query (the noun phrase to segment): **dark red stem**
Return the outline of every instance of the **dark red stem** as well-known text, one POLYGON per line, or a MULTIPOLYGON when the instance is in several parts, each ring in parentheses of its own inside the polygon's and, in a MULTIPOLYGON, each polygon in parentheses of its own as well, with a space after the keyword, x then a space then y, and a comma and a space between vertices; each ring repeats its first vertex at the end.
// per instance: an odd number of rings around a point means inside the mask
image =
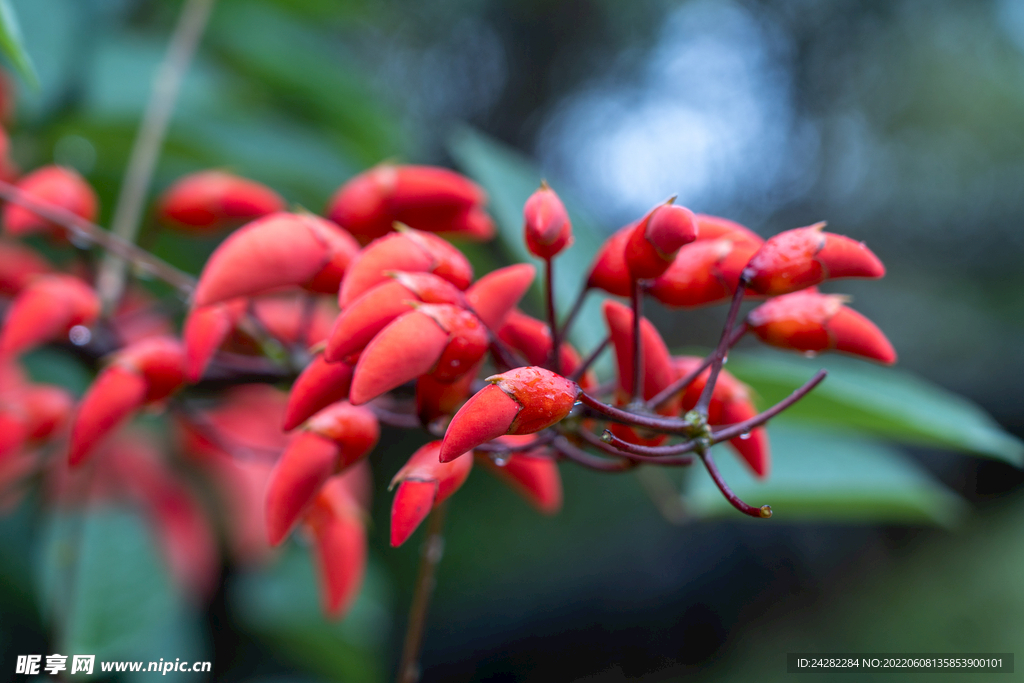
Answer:
POLYGON ((565 437, 559 436, 554 440, 552 447, 562 456, 580 465, 592 470, 609 473, 620 472, 634 468, 638 464, 627 459, 611 460, 590 454, 571 443, 565 437))
POLYGON ((636 449, 641 449, 646 447, 629 444, 613 436, 615 440, 611 443, 606 443, 599 437, 589 432, 581 430, 578 435, 590 445, 609 455, 628 459, 637 463, 657 464, 663 466, 686 466, 692 464, 693 460, 690 456, 683 457, 668 455, 653 456, 643 454, 639 451, 616 448, 617 443, 625 443, 636 449))
POLYGON ((557 313, 555 307, 553 264, 553 258, 547 258, 545 261, 545 268, 547 295, 547 304, 548 320, 552 341, 552 349, 551 370, 557 374, 561 374, 560 352, 561 340, 557 323, 557 313))
POLYGON ((560 338, 565 338, 568 334, 575 320, 582 308, 590 288, 589 284, 583 287, 576 299, 570 312, 563 323, 560 333, 560 338))
MULTIPOLYGON (((687 388, 712 362, 714 358, 714 351, 702 361, 699 366, 683 377, 677 380, 646 402, 645 406, 649 409, 653 410, 658 408, 677 394, 687 388)), ((748 331, 748 327, 745 323, 738 326, 733 330, 726 348, 732 348, 743 336, 748 331)))
POLYGON ((611 336, 606 336, 604 339, 594 350, 568 378, 578 382, 579 380, 596 360, 609 344, 611 340, 611 336))
POLYGON ((637 404, 642 400, 644 391, 643 372, 643 358, 641 336, 641 325, 643 294, 643 288, 640 280, 636 280, 633 284, 631 299, 633 314, 633 378, 631 404, 637 404))
POLYGON ((741 276, 734 294, 719 343, 714 353, 709 378, 694 409, 701 414, 706 416, 715 385, 729 347, 729 341, 732 335, 732 329, 739 311, 746 287, 746 279, 741 276))
POLYGON ((731 489, 722 477, 715 464, 710 451, 703 449, 699 454, 713 480, 723 495, 733 507, 743 513, 756 518, 768 518, 772 516, 771 506, 766 505, 755 507, 750 505, 741 500, 731 489))

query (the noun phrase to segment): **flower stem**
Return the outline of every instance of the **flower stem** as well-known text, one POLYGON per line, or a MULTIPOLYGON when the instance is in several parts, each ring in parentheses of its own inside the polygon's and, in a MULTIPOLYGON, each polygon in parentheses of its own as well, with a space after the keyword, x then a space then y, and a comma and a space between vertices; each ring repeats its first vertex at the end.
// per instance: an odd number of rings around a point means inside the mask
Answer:
POLYGON ((433 509, 429 516, 427 534, 422 547, 421 556, 402 654, 396 677, 397 683, 416 683, 420 678, 421 673, 419 661, 429 604, 436 582, 435 578, 437 567, 443 555, 444 547, 443 531, 447 504, 442 503, 433 509))
POLYGON ((611 340, 611 336, 606 336, 604 339, 594 350, 568 378, 578 382, 609 344, 611 340))
POLYGON ((719 343, 713 355, 711 366, 711 372, 694 410, 707 417, 710 402, 716 382, 729 348, 729 341, 732 335, 732 329, 739 311, 746 287, 746 280, 741 276, 734 294, 719 343))
POLYGON ((567 337, 576 318, 580 312, 586 299, 586 297, 590 289, 590 285, 585 285, 580 292, 575 301, 571 310, 562 326, 560 333, 560 338, 567 337))
POLYGON ((639 279, 633 283, 633 288, 631 293, 633 317, 633 360, 632 393, 631 404, 637 404, 643 399, 644 387, 643 358, 641 336, 641 326, 643 295, 643 288, 639 279))
POLYGON ((554 290, 555 286, 553 268, 553 258, 547 258, 545 261, 545 266, 548 322, 552 341, 552 349, 551 370, 557 374, 561 374, 560 361, 560 354, 561 338, 557 322, 557 313, 555 307, 555 297, 554 290))
MULTIPOLYGON (((654 411, 681 391, 685 390, 712 362, 714 358, 714 352, 704 359, 699 366, 683 377, 677 380, 647 401, 644 406, 654 411)), ((726 348, 731 348, 741 339, 748 329, 747 324, 742 324, 733 329, 726 348)))
POLYGON ((713 480, 723 495, 733 507, 747 515, 758 518, 770 518, 772 514, 771 506, 766 505, 755 507, 750 505, 741 500, 731 489, 725 481, 714 462, 710 450, 701 450, 699 454, 713 480))

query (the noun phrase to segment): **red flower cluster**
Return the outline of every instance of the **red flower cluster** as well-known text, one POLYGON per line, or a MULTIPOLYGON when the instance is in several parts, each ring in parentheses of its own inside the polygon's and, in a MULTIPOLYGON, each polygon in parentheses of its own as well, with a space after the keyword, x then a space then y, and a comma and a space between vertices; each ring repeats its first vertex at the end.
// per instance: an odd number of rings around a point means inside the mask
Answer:
MULTIPOLYGON (((597 255, 572 314, 558 321, 551 281, 556 258, 574 242, 570 217, 557 194, 544 183, 524 206, 524 238, 530 252, 543 261, 548 304, 546 322, 516 308, 536 277, 533 264, 509 265, 476 280, 467 257, 441 235, 488 240, 494 233, 483 190, 457 173, 434 167, 381 165, 354 178, 338 190, 322 216, 285 211, 283 199, 266 186, 219 171, 200 172, 176 182, 157 202, 156 219, 170 229, 202 234, 237 227, 210 256, 195 286, 179 340, 162 312, 137 290, 108 313, 76 265, 62 275, 25 245, 0 242, 0 295, 6 300, 0 347, 0 494, 41 466, 40 445, 66 439, 68 459, 47 465, 60 504, 104 496, 139 501, 151 510, 171 565, 185 584, 204 591, 212 585, 217 555, 200 501, 145 435, 119 433, 119 426, 140 410, 171 409, 186 461, 209 477, 230 511, 231 546, 239 559, 260 559, 298 527, 313 540, 327 612, 341 615, 358 592, 367 555, 368 459, 385 425, 422 430, 430 438, 392 478, 391 545, 402 545, 432 511, 462 486, 477 461, 546 514, 557 512, 563 500, 558 462, 568 460, 598 471, 621 472, 643 464, 682 466, 699 457, 731 503, 747 514, 767 518, 770 508, 750 506, 733 496, 710 457, 710 445, 727 441, 757 476, 767 476, 771 464, 764 422, 815 387, 822 372, 782 403, 758 414, 748 388, 721 368, 728 350, 748 331, 772 346, 804 352, 840 351, 891 364, 896 356, 883 334, 840 296, 818 293, 815 285, 840 277, 881 277, 885 269, 866 246, 814 226, 783 232, 765 241, 738 224, 665 202, 610 237, 597 255), (641 312, 647 295, 670 307, 690 308, 732 301, 721 341, 708 358, 673 357, 658 330, 641 312), (67 392, 26 381, 17 366, 18 356, 46 343, 63 344, 103 364, 75 410, 67 392), (629 306, 608 298, 603 309, 609 339, 584 359, 566 340, 585 296, 596 289, 631 300, 629 306), (616 381, 599 385, 590 365, 610 343, 618 365, 616 381), (747 295, 770 298, 739 321, 740 302, 747 295), (77 476, 83 465, 97 477, 87 491, 77 476), (290 380, 287 396, 271 387, 290 380)), ((8 237, 43 231, 61 238, 69 227, 52 216, 96 217, 96 197, 82 178, 67 169, 49 166, 19 180, 1 218, 8 237)))

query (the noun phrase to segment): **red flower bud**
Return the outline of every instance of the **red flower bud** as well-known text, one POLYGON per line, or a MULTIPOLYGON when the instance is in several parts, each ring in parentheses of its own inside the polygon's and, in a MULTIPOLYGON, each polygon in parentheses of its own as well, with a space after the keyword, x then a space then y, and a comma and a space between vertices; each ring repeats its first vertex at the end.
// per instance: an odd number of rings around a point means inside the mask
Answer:
POLYGON ((43 440, 53 435, 67 420, 71 413, 75 401, 67 390, 59 386, 43 385, 30 385, 21 393, 20 398, 26 418, 27 438, 34 440, 43 440))
MULTIPOLYGON (((88 221, 93 221, 96 217, 98 200, 92 187, 73 169, 57 166, 45 166, 21 178, 15 186, 24 194, 37 202, 66 210, 88 221)), ((64 230, 22 206, 11 202, 3 207, 2 222, 7 233, 14 236, 22 236, 33 233, 57 231, 62 235, 64 230)))
POLYGON ((259 183, 220 170, 209 170, 191 174, 181 178, 165 191, 158 202, 157 213, 158 219, 174 228, 187 232, 202 234, 218 231, 240 222, 249 221, 273 213, 283 211, 286 207, 284 200, 273 190, 259 183))
MULTIPOLYGON (((521 353, 531 365, 544 366, 550 362, 553 343, 549 326, 544 322, 523 313, 517 309, 513 309, 505 317, 505 322, 498 332, 499 339, 513 349, 521 353)), ((567 374, 572 374, 580 365, 581 359, 577 351, 567 342, 563 340, 560 345, 560 369, 567 374)), ((596 375, 589 370, 580 380, 580 385, 586 388, 596 384, 596 375)))
POLYGON ((15 296, 31 282, 36 276, 50 274, 53 269, 47 261, 33 250, 25 246, 15 243, 0 242, 0 295, 15 296))
MULTIPOLYGON (((562 482, 557 464, 546 448, 540 447, 534 451, 514 452, 502 457, 500 464, 488 454, 476 451, 475 461, 504 482, 542 513, 548 515, 556 514, 561 508, 563 497, 562 482)), ((501 436, 497 441, 514 447, 535 438, 531 435, 517 436, 501 436)))
POLYGON ((447 280, 463 291, 472 281, 472 268, 465 256, 448 242, 434 235, 406 228, 397 234, 390 234, 376 240, 363 249, 350 265, 339 291, 339 305, 344 309, 358 297, 371 288, 388 280, 390 272, 428 272, 447 280))
POLYGON ((363 509, 353 491, 352 479, 359 476, 359 471, 333 477, 321 488, 305 520, 306 525, 312 533, 321 580, 324 611, 333 618, 339 618, 346 613, 359 592, 365 572, 367 555, 367 545, 363 509))
POLYGON ((471 313, 450 304, 421 304, 414 310, 399 317, 378 334, 363 351, 355 368, 350 395, 353 405, 360 405, 428 372, 441 381, 452 381, 470 371, 486 352, 488 345, 487 328, 471 313))
POLYGON ((564 419, 571 411, 580 393, 580 388, 576 383, 545 369, 533 366, 518 368, 487 378, 491 384, 473 396, 453 418, 447 429, 440 452, 441 462, 448 462, 482 444, 506 434, 531 434, 542 430, 564 419))
POLYGON ((194 306, 205 306, 237 297, 266 293, 285 286, 302 286, 324 293, 333 293, 337 288, 345 269, 358 251, 358 246, 353 238, 335 225, 312 215, 280 212, 253 221, 232 234, 214 251, 204 268, 194 294, 194 306))
POLYGON ((481 278, 466 290, 465 298, 469 306, 490 330, 496 330, 500 328, 509 312, 516 306, 529 288, 535 278, 535 267, 529 264, 517 264, 495 270, 481 278))
POLYGON ((22 448, 28 438, 28 428, 25 415, 14 406, 0 406, 0 463, 5 462, 22 448))
POLYGON ((416 385, 416 398, 417 414, 422 424, 429 425, 440 418, 454 414, 472 393, 472 386, 484 361, 480 360, 474 368, 462 376, 451 382, 443 382, 430 375, 424 375, 418 378, 416 385))
POLYGON ((723 218, 706 214, 695 214, 698 228, 697 239, 699 241, 726 238, 735 243, 744 242, 749 242, 758 246, 762 245, 764 241, 760 236, 739 223, 723 218))
POLYGON ((334 302, 327 298, 320 298, 315 302, 312 319, 308 318, 305 308, 306 302, 302 294, 260 297, 253 302, 254 315, 271 335, 286 345, 296 345, 301 344, 309 348, 326 341, 338 312, 334 302))
POLYGON ((354 300, 342 312, 335 322, 324 357, 330 362, 340 361, 360 352, 375 336, 396 318, 412 310, 414 302, 460 304, 465 301, 462 293, 449 282, 431 273, 416 272, 412 273, 391 273, 393 279, 385 281, 373 287, 354 300))
POLYGON ((296 379, 290 391, 283 426, 284 431, 290 431, 324 408, 348 397, 354 368, 345 362, 331 363, 327 362, 323 354, 318 354, 296 379))
POLYGON ((526 245, 531 253, 539 258, 549 260, 573 243, 572 227, 567 211, 557 194, 545 183, 530 196, 524 206, 524 228, 526 245))
POLYGON ((680 248, 696 239, 697 235, 697 226, 693 213, 684 207, 673 204, 664 204, 653 209, 631 232, 625 246, 625 259, 631 280, 650 279, 658 277, 668 269, 680 248))
POLYGON ((403 544, 427 516, 431 510, 449 497, 464 483, 470 472, 473 462, 472 458, 459 458, 453 462, 441 462, 438 457, 442 446, 440 441, 433 441, 417 450, 403 468, 396 474, 391 483, 391 488, 398 487, 393 501, 391 519, 391 546, 397 547, 403 544))
POLYGON ((752 256, 759 248, 758 244, 749 240, 735 241, 729 238, 713 240, 700 240, 681 248, 669 268, 651 284, 649 291, 660 302, 672 307, 696 307, 728 301, 734 294, 742 272, 752 256))
POLYGON ((191 309, 184 322, 182 334, 187 359, 186 376, 189 382, 198 382, 216 351, 228 337, 246 311, 248 300, 244 298, 236 298, 221 303, 191 309))
POLYGON ((819 284, 825 280, 847 277, 881 278, 885 273, 885 268, 878 258, 862 243, 841 235, 823 232, 825 223, 819 223, 808 227, 789 230, 769 238, 753 257, 744 273, 749 282, 750 289, 758 293, 773 296, 792 292, 819 284))
POLYGON ((78 278, 65 275, 45 275, 36 279, 15 298, 8 311, 0 337, 0 358, 22 353, 46 342, 59 340, 67 335, 71 328, 80 325, 88 326, 94 322, 100 311, 100 303, 94 291, 78 278))
POLYGON ((625 255, 626 245, 632 233, 640 222, 636 222, 621 228, 607 239, 595 257, 588 280, 588 286, 606 291, 614 295, 627 297, 631 295, 632 289, 632 282, 625 255))
MULTIPOLYGON (((676 377, 668 349, 654 325, 643 317, 640 322, 641 351, 643 360, 643 385, 642 398, 647 399, 651 398, 674 381, 676 377)), ((615 351, 619 378, 619 387, 625 395, 633 395, 633 313, 630 308, 611 300, 605 300, 603 309, 615 351)))
POLYGON ((844 305, 846 298, 840 295, 821 294, 815 291, 804 291, 774 298, 750 312, 748 322, 753 332, 765 343, 781 348, 814 353, 833 350, 860 356, 888 364, 896 363, 896 353, 887 338, 870 320, 844 305))

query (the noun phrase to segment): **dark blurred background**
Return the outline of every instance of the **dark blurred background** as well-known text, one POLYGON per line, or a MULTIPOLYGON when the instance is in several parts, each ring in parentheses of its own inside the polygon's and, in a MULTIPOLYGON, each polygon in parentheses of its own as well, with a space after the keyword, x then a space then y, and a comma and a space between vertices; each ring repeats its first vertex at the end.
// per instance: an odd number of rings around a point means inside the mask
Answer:
MULTIPOLYGON (((886 280, 827 287, 855 296, 855 306, 885 330, 900 354, 899 366, 978 403, 1011 432, 1024 435, 1024 192, 1024 2, 1016 0, 831 2, 545 0, 377 2, 354 0, 220 0, 181 99, 158 172, 157 190, 188 170, 220 165, 273 185, 291 200, 318 211, 345 178, 383 159, 454 165, 453 136, 469 126, 532 159, 558 191, 572 196, 606 234, 674 193, 686 207, 739 220, 764 236, 825 219, 833 230, 865 241, 888 265, 886 280)), ((967 500, 973 511, 955 531, 926 525, 826 521, 749 523, 728 515, 719 521, 671 523, 633 476, 607 478, 566 468, 566 510, 553 520, 537 516, 510 493, 480 476, 453 500, 450 532, 424 652, 424 681, 703 680, 784 677, 786 651, 1008 652, 1024 641, 1024 541, 1020 471, 999 462, 916 446, 899 453, 967 500)), ((141 111, 181 3, 152 0, 13 0, 43 86, 22 93, 14 155, 25 168, 54 160, 77 167, 98 186, 108 218, 141 111)), ((375 598, 345 635, 348 651, 266 634, 258 605, 247 617, 236 605, 233 569, 202 621, 217 680, 388 680, 399 645, 417 557, 414 545, 388 550, 383 532, 390 499, 385 493, 375 503, 371 581, 375 598)), ((653 311, 674 346, 713 345, 723 310, 683 314, 653 311)), ((195 270, 213 244, 155 236, 154 249, 195 270)), ((382 456, 378 482, 387 481, 411 447, 398 443, 382 456)))

